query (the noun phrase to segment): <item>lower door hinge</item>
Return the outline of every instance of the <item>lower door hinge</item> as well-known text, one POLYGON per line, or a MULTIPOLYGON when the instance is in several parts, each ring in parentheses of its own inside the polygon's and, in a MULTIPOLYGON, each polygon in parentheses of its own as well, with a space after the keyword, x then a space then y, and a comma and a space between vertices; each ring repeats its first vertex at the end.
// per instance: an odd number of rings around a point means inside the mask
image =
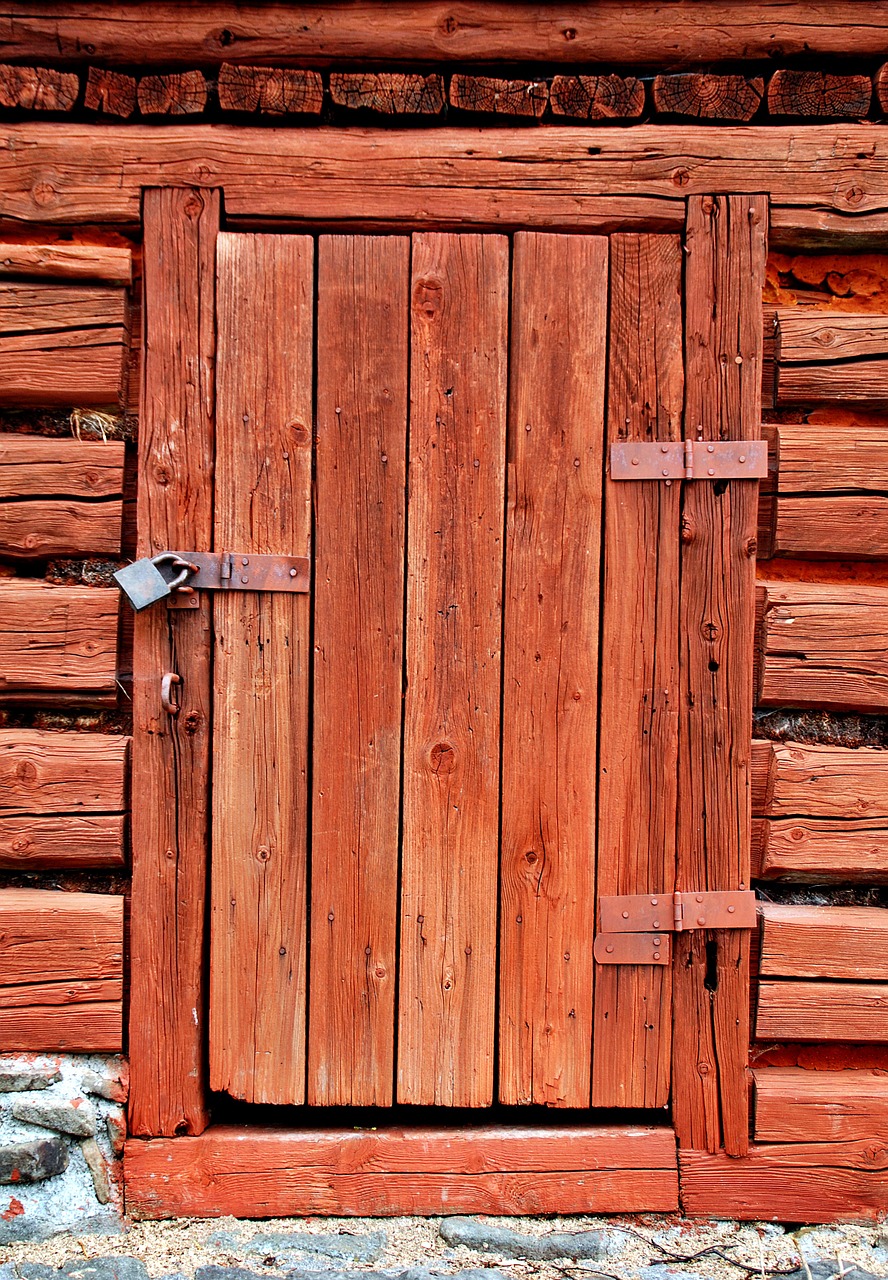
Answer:
POLYGON ((767 442, 759 440, 706 442, 686 440, 670 442, 615 442, 611 445, 609 475, 613 481, 638 480, 658 480, 670 484, 674 481, 695 480, 760 479, 767 476, 767 442))
POLYGON ((727 891, 674 892, 670 894, 605 896, 599 902, 601 928, 594 941, 594 957, 600 964, 643 964, 668 965, 671 958, 670 933, 700 929, 751 929, 756 927, 756 896, 751 890, 727 891))

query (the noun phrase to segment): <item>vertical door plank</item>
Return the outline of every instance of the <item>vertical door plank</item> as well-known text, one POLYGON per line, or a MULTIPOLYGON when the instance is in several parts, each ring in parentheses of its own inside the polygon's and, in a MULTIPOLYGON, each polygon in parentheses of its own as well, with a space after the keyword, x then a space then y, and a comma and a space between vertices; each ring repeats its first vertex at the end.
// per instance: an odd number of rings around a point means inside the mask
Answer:
POLYGON ((503 740, 499 1098, 502 1103, 581 1107, 589 1106, 593 968, 590 940, 594 929, 599 597, 608 257, 607 238, 521 233, 515 236, 512 291, 506 591, 504 606, 503 740))
MULTIPOLYGON (((680 726, 677 888, 732 890, 749 886, 750 828, 749 762, 751 746, 755 550, 757 485, 744 480, 717 485, 703 481, 684 484, 680 614, 680 726)), ((759 196, 693 197, 689 200, 686 248, 686 437, 702 439, 751 439, 759 436, 762 323, 761 302, 766 253, 767 199, 759 196)), ((747 1094, 749 938, 743 931, 693 932, 675 936, 674 1120, 682 1145, 715 1151, 722 1142, 729 1155, 744 1154, 749 1143, 747 1094)))
MULTIPOLYGON (((307 594, 218 593, 215 600, 214 771, 210 1043, 211 1086, 250 1102, 302 1103, 305 1092, 307 785, 310 602, 307 594)), ((311 535, 313 240, 308 236, 220 234, 218 248, 218 386, 215 547, 240 553, 308 555, 311 535)))
MULTIPOLYGON (((680 485, 608 482, 605 495, 605 559, 603 599, 598 894, 670 893, 674 887, 678 725, 678 610, 680 485)), ((678 237, 625 234, 611 237, 607 442, 680 440, 684 389, 681 308, 682 251, 678 237)), ((671 974, 663 966, 600 966, 596 970, 592 1103, 601 1107, 664 1107, 670 1098, 671 974)))
POLYGON ((308 1101, 316 1105, 391 1105, 393 1092, 403 640, 405 507, 410 239, 405 237, 323 236, 319 244, 316 499, 315 628, 309 1050, 308 1101))
MULTIPOLYGON (((133 887, 130 1039, 130 1131, 136 1136, 200 1133, 206 1124, 204 928, 208 841, 211 668, 212 651, 210 601, 203 595, 197 609, 169 612, 161 605, 135 616, 133 693, 133 887), (160 680, 167 670, 180 674, 182 711, 175 720, 160 708, 160 680)), ((206 482, 213 468, 214 255, 220 212, 219 192, 169 189, 144 193, 145 324, 138 497, 139 556, 174 547, 205 551, 212 547, 212 487, 206 482)))
POLYGON ((411 320, 410 502, 408 550, 401 950, 397 1094, 401 1102, 480 1107, 492 1101, 493 1075, 499 801, 500 700, 509 247, 505 236, 429 234, 413 237, 411 320))

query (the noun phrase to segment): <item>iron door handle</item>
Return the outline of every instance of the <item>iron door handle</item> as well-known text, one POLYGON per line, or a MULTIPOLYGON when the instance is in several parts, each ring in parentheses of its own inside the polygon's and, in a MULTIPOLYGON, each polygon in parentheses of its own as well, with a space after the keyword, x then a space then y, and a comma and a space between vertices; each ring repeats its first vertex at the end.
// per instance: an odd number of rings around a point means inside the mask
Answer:
POLYGON ((167 672, 161 678, 161 704, 165 712, 172 717, 178 716, 180 709, 178 701, 174 701, 172 694, 173 685, 181 686, 181 678, 177 673, 167 672))

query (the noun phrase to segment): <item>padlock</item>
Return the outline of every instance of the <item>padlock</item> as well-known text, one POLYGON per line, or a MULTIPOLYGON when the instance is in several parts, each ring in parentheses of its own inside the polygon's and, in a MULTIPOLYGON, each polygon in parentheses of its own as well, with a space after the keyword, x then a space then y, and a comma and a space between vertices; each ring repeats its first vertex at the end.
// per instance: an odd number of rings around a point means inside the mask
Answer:
POLYGON ((152 558, 141 559, 115 572, 113 576, 135 610, 141 611, 160 600, 169 597, 175 589, 185 584, 189 576, 197 571, 195 567, 172 552, 163 552, 152 558), (167 565, 176 572, 169 578, 161 572, 160 565, 167 565))

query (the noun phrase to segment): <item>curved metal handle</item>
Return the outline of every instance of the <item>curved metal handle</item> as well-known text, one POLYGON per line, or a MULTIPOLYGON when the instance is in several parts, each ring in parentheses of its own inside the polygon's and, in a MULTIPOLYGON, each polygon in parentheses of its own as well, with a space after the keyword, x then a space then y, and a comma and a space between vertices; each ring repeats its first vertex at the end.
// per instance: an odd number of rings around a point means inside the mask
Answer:
POLYGON ((163 552, 153 557, 151 562, 156 566, 167 562, 180 571, 168 584, 171 592, 183 586, 187 581, 189 577, 197 573, 197 566, 188 562, 173 552, 163 552))
POLYGON ((177 674, 172 672, 167 672, 161 678, 161 704, 165 712, 172 717, 178 716, 180 709, 178 702, 172 699, 172 685, 182 685, 181 677, 177 674))

